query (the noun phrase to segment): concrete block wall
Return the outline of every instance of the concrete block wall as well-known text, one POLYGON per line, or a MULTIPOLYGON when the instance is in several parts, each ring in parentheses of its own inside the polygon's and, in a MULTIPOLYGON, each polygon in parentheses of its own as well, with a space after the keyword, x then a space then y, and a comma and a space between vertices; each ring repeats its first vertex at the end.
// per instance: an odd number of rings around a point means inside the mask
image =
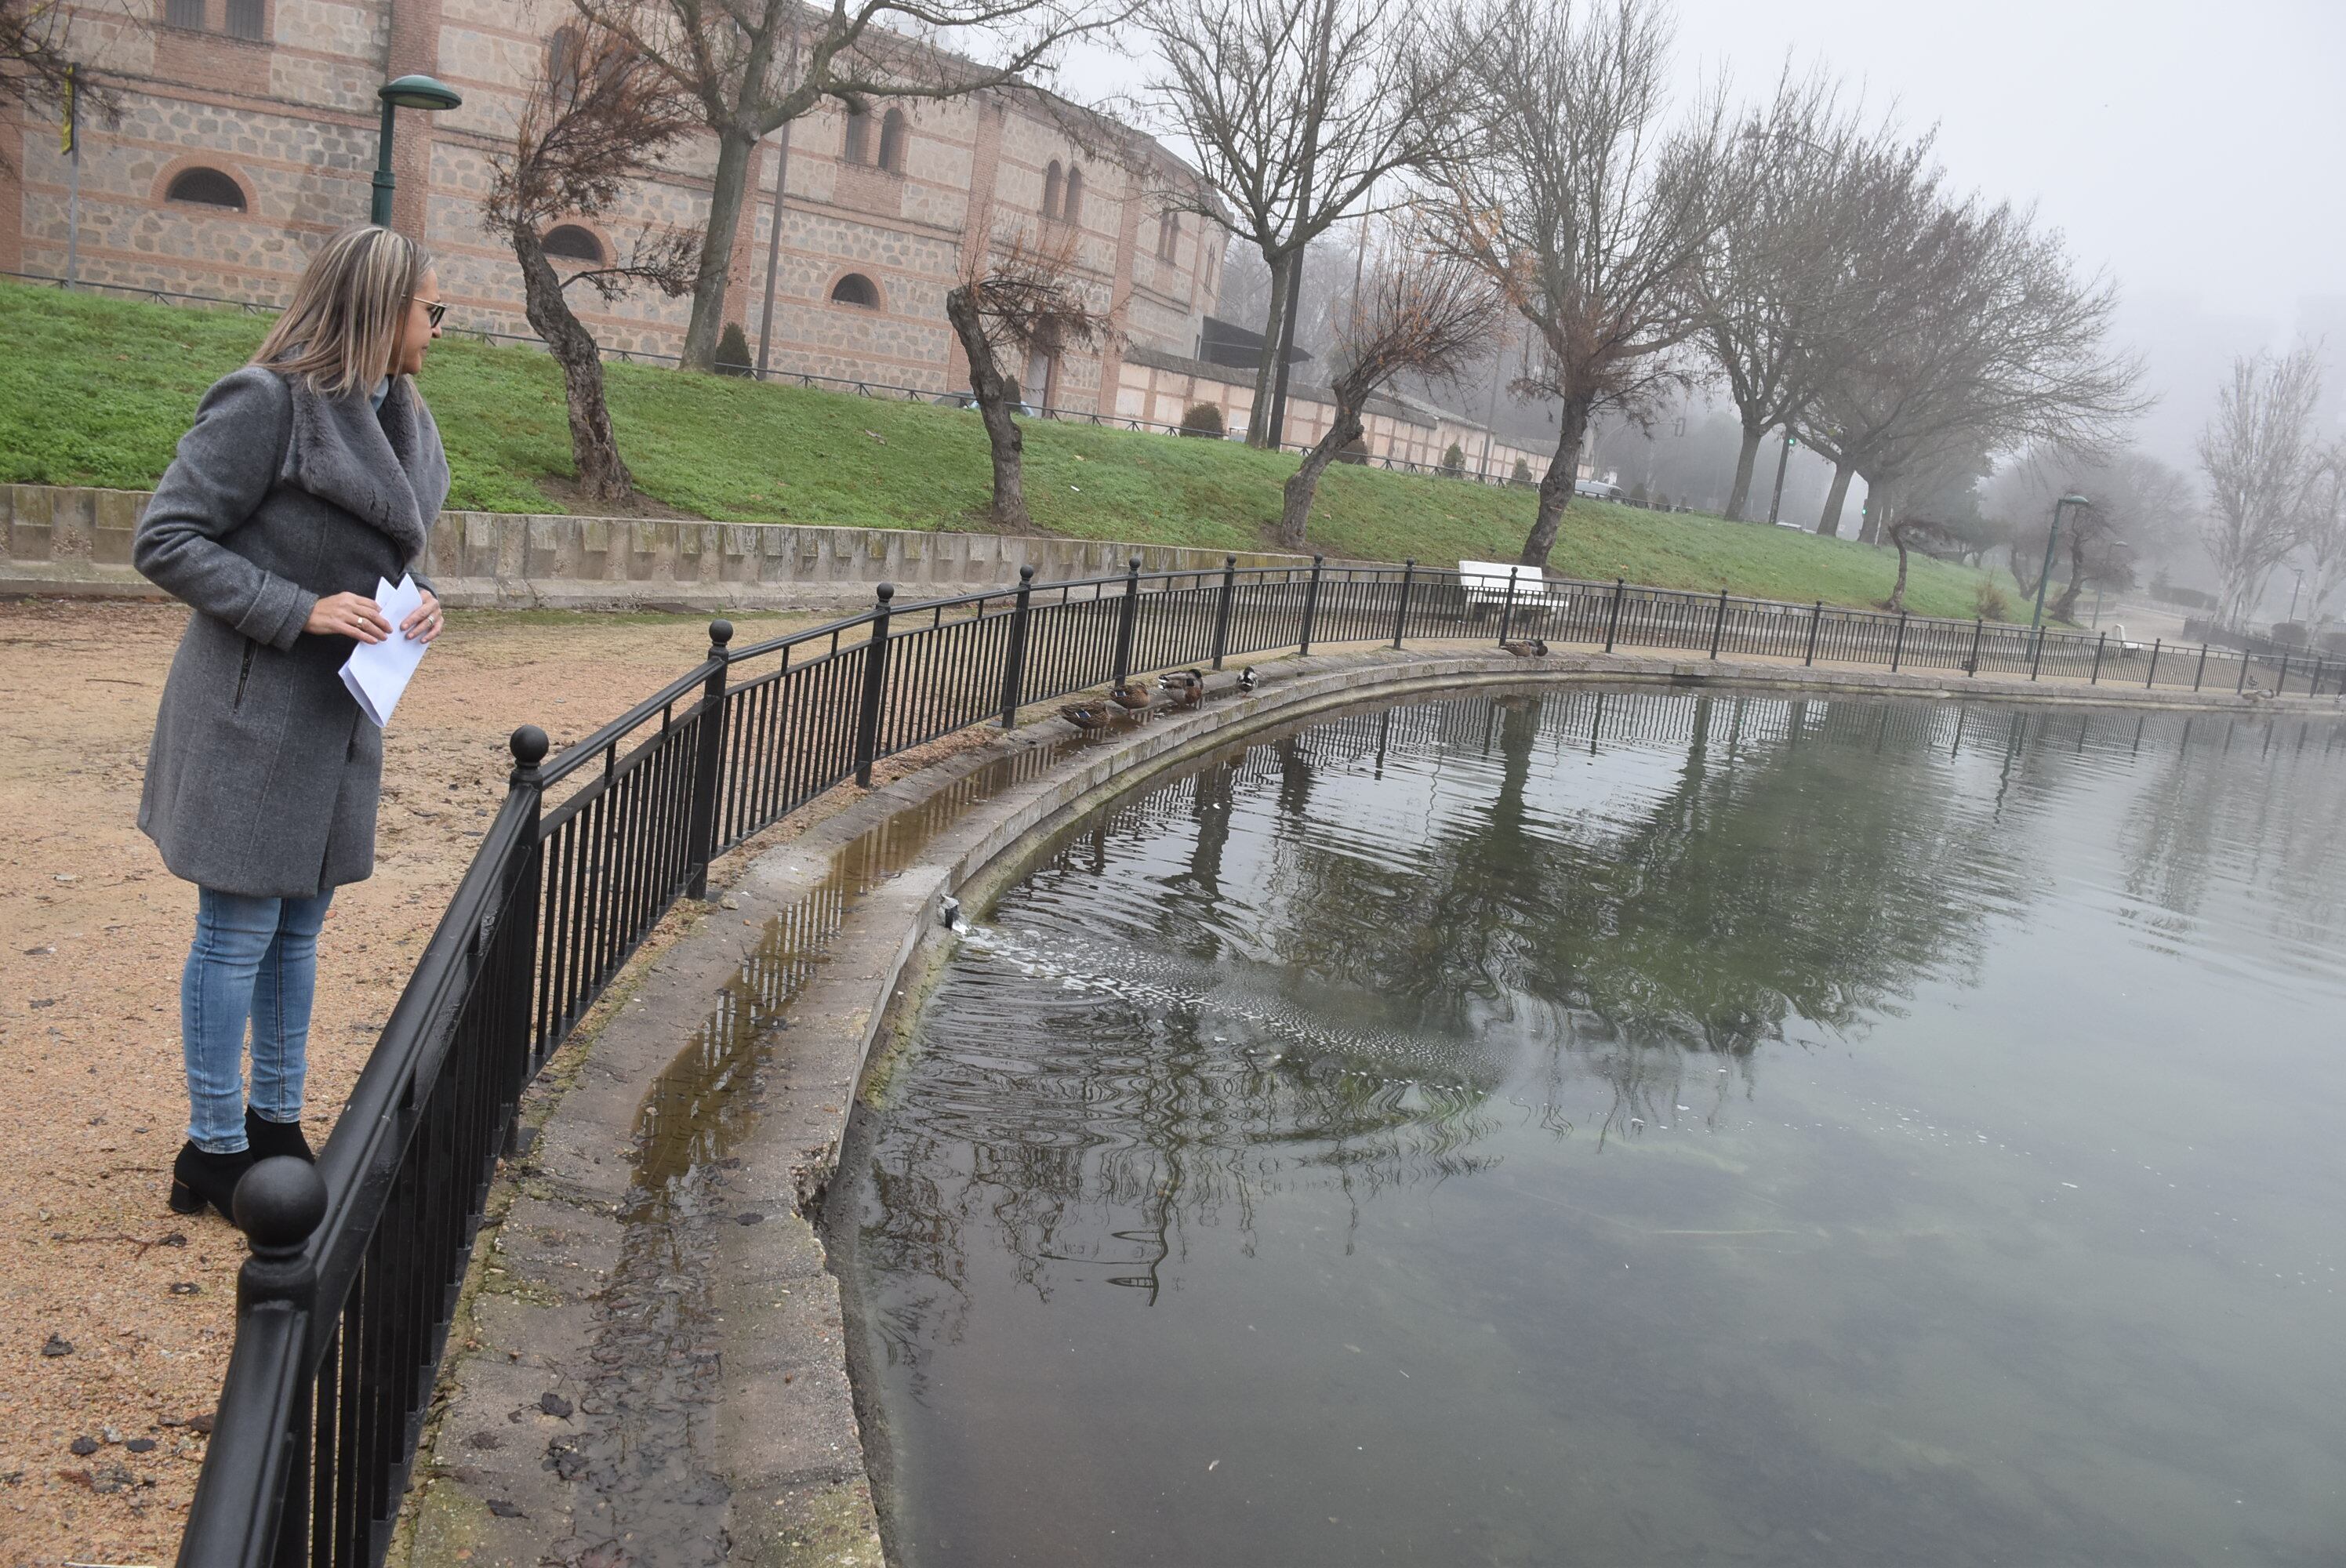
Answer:
MULTIPOLYGON (((1145 571, 1219 570, 1226 552, 1116 542, 842 527, 451 512, 443 513, 428 536, 424 566, 447 603, 460 607, 495 607, 852 610, 868 606, 879 582, 895 583, 900 603, 1015 585, 1021 565, 1033 565, 1038 585, 1114 575, 1137 554, 1145 571)), ((131 565, 131 540, 148 493, 120 490, 0 485, 0 596, 161 596, 131 565)), ((1240 552, 1242 567, 1308 567, 1307 556, 1240 552)))

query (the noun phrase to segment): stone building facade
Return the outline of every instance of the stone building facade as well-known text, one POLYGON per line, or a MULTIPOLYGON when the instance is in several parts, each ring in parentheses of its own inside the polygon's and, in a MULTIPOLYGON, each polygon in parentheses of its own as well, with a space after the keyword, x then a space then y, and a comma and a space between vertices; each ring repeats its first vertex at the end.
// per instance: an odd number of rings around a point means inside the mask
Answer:
MULTIPOLYGON (((574 14, 566 0, 107 0, 78 9, 73 51, 119 98, 119 121, 82 125, 76 274, 80 280, 271 305, 284 302, 316 241, 368 216, 378 147, 378 86, 411 71, 436 76, 464 95, 462 107, 440 114, 398 111, 393 224, 434 250, 451 327, 531 340, 515 258, 482 229, 479 207, 529 92, 558 62, 574 14)), ((776 372, 940 393, 967 387, 967 363, 944 316, 944 297, 982 246, 1021 234, 1067 249, 1094 308, 1110 311, 1118 329, 1100 348, 1011 366, 1028 401, 1063 412, 1171 426, 1197 402, 1213 402, 1241 431, 1251 398, 1250 377, 1192 358, 1216 300, 1229 233, 1168 199, 1200 189, 1190 168, 1146 135, 1035 98, 999 94, 879 105, 859 122, 830 105, 760 146, 737 233, 724 313, 776 372), (769 255, 774 265, 770 333, 766 311, 769 255)), ((0 271, 56 279, 67 270, 69 170, 53 125, 1 117, 0 271)), ((685 143, 608 216, 562 218, 546 233, 558 265, 584 267, 624 254, 646 232, 705 227, 716 143, 706 136, 685 143)), ((1536 477, 1547 455, 1494 445, 1480 427, 1422 404, 1383 398, 1367 420, 1373 459, 1432 468, 1455 441, 1474 467, 1503 476, 1521 456, 1536 477)), ((658 358, 679 351, 689 304, 640 289, 608 303, 582 287, 571 304, 607 350, 658 358)), ((1290 397, 1287 440, 1314 442, 1334 415, 1322 392, 1304 385, 1290 397)))
MULTIPOLYGON (((394 223, 434 251, 452 327, 529 336, 515 259, 482 229, 478 206, 531 87, 548 71, 572 13, 560 0, 121 0, 76 17, 75 51, 121 98, 119 123, 83 125, 77 272, 82 280, 272 304, 283 301, 315 241, 368 215, 378 137, 375 88, 389 76, 423 71, 456 87, 464 104, 441 115, 402 110, 394 147, 394 223)), ((1031 97, 990 95, 880 106, 859 125, 831 105, 760 147, 735 249, 724 316, 760 343, 778 171, 783 173, 770 361, 776 370, 943 392, 967 380, 942 302, 976 247, 1019 232, 1070 246, 1083 286, 1122 328, 1107 349, 1015 367, 1030 400, 1084 412, 1114 413, 1123 345, 1187 352, 1213 302, 1226 237, 1217 226, 1168 210, 1168 193, 1196 188, 1194 174, 1148 137, 1096 119, 1067 120, 1031 97)), ((53 125, 0 121, 0 146, 20 175, 0 189, 0 270, 55 278, 66 271, 69 171, 53 125)), ((704 227, 716 143, 705 136, 684 145, 608 217, 556 223, 564 266, 622 255, 646 229, 704 227)), ((639 290, 610 304, 581 288, 572 304, 607 348, 652 356, 678 351, 690 303, 639 290)))

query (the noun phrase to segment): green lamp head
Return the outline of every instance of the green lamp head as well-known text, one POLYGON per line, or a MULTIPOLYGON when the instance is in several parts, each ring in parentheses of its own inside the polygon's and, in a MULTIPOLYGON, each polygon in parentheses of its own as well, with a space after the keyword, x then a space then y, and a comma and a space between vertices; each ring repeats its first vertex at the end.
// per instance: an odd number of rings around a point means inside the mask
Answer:
POLYGON ((444 111, 460 107, 463 101, 460 93, 430 76, 408 75, 390 81, 378 89, 378 97, 395 107, 429 111, 444 111))

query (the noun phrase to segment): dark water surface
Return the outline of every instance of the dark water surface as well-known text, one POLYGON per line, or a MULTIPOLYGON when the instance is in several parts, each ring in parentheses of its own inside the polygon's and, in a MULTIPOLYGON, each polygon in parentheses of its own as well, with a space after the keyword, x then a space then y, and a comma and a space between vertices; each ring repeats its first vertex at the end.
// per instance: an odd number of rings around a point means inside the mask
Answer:
POLYGON ((1327 721, 1235 748, 1106 811, 1064 845, 963 942, 845 1181, 851 1288, 893 1471, 896 1545, 910 1564, 2282 1564, 2346 1563, 2346 722, 1582 691, 1441 702, 1327 721))

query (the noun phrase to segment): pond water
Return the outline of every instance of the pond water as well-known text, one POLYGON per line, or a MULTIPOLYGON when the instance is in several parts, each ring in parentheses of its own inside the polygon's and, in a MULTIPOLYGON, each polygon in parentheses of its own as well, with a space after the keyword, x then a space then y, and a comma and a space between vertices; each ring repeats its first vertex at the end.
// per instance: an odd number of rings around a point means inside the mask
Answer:
POLYGON ((833 1211, 897 1553, 914 1568, 945 1564, 2334 1564, 2346 1560, 2346 721, 1554 689, 1349 715, 1236 745, 1083 823, 963 940, 876 1114, 860 1119, 833 1211))

